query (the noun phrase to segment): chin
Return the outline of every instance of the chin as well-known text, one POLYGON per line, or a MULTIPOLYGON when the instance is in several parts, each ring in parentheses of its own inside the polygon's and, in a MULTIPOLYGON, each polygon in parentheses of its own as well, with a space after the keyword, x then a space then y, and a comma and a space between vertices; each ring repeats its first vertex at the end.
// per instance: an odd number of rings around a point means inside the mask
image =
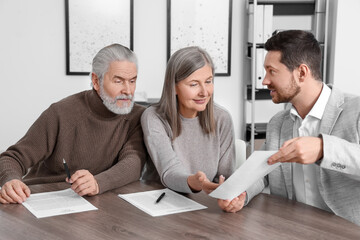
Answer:
POLYGON ((196 109, 196 111, 201 112, 205 111, 206 107, 205 105, 205 107, 196 109))

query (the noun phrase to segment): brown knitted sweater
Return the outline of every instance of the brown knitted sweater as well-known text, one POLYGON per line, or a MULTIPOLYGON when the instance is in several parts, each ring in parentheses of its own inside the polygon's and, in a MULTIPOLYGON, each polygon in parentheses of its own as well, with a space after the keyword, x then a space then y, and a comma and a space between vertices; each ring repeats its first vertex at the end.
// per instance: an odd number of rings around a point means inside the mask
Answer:
POLYGON ((0 155, 0 186, 12 179, 22 179, 28 185, 35 184, 65 181, 66 175, 62 161, 63 157, 67 161, 71 174, 80 169, 85 169, 94 175, 98 183, 100 193, 119 187, 139 179, 147 155, 143 140, 143 135, 140 122, 141 115, 145 108, 135 104, 131 113, 126 115, 117 115, 109 111, 104 105, 95 90, 89 90, 68 97, 52 105, 46 110, 41 115, 30 128, 24 137, 0 155))

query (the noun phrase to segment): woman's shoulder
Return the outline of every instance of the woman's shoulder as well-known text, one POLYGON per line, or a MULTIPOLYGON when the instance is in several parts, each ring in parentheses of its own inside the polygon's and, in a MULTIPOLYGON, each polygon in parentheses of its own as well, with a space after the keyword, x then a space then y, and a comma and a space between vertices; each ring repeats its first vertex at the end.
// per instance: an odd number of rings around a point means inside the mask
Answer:
POLYGON ((214 104, 214 116, 215 120, 221 120, 219 121, 224 120, 222 121, 226 120, 230 120, 231 122, 231 115, 229 111, 225 108, 217 104, 214 104))
POLYGON ((150 106, 146 108, 142 115, 142 119, 150 120, 151 119, 157 119, 161 118, 160 114, 157 111, 158 108, 155 106, 150 106))
POLYGON ((141 123, 144 133, 144 134, 149 133, 154 131, 156 132, 165 130, 166 133, 170 136, 171 136, 171 129, 167 121, 162 117, 158 111, 158 108, 155 106, 149 106, 143 113, 141 119, 141 123))
POLYGON ((167 122, 161 115, 158 111, 158 110, 157 106, 149 106, 143 113, 141 119, 142 124, 152 125, 157 124, 166 125, 167 122))

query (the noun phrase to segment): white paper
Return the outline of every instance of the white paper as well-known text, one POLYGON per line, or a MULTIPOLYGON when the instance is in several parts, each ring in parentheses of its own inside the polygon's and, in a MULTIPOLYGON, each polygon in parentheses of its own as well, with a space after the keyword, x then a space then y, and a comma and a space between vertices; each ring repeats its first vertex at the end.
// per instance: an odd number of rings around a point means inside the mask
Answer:
POLYGON ((248 159, 222 184, 219 187, 209 194, 212 197, 220 199, 228 199, 230 200, 238 196, 245 191, 250 187, 258 180, 265 176, 280 165, 280 162, 272 165, 268 165, 267 160, 270 156, 277 152, 275 151, 254 151, 248 159))
POLYGON ((207 207, 196 202, 169 189, 161 189, 159 190, 155 190, 135 193, 127 194, 119 194, 118 196, 150 215, 154 217, 184 212, 205 209, 207 207), (165 195, 158 204, 156 201, 163 192, 165 192, 165 195))
POLYGON ((65 190, 41 193, 31 194, 29 198, 22 204, 34 215, 39 218, 54 216, 80 212, 94 210, 98 209, 76 193, 70 188, 65 190))

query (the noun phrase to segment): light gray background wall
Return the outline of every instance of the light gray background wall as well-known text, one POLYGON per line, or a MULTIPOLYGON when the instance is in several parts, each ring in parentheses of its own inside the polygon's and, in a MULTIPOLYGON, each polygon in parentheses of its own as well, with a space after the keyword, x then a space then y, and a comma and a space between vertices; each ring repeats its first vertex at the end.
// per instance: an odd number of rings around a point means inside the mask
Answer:
MULTIPOLYGON (((1 32, 0 45, 0 65, 1 81, 0 108, 0 150, 6 148, 20 139, 31 125, 50 104, 74 93, 88 89, 90 81, 87 76, 65 76, 65 5, 63 0, 0 0, 0 28, 1 32)), ((134 50, 137 54, 139 59, 139 76, 137 86, 137 92, 147 91, 147 96, 153 98, 160 97, 166 64, 166 0, 134 0, 134 50)), ((242 86, 242 76, 245 58, 244 47, 245 36, 243 35, 246 18, 245 7, 245 1, 233 0, 232 60, 231 77, 215 77, 215 101, 230 111, 232 115, 237 137, 243 136, 243 118, 244 93, 242 86)))
MULTIPOLYGON (((0 0, 0 29, 1 33, 0 46, 0 150, 4 150, 22 137, 30 126, 45 109, 52 103, 77 92, 90 89, 88 76, 65 76, 65 5, 63 0, 0 0)), ((138 92, 147 92, 147 97, 156 98, 160 96, 166 64, 166 0, 134 0, 134 50, 138 55, 140 67, 137 88, 138 92)), ((231 64, 231 77, 215 77, 215 101, 230 111, 233 119, 236 137, 243 139, 246 119, 244 87, 248 81, 250 69, 249 61, 245 56, 245 45, 247 29, 247 18, 245 6, 245 0, 233 0, 231 64)), ((333 5, 332 9, 334 22, 332 33, 335 37, 329 47, 332 51, 329 55, 334 67, 330 70, 334 84, 349 92, 358 93, 360 82, 358 67, 360 53, 358 45, 359 33, 356 29, 356 25, 360 20, 360 1, 354 0, 331 0, 333 5)), ((259 111, 265 113, 270 111, 259 111)))

